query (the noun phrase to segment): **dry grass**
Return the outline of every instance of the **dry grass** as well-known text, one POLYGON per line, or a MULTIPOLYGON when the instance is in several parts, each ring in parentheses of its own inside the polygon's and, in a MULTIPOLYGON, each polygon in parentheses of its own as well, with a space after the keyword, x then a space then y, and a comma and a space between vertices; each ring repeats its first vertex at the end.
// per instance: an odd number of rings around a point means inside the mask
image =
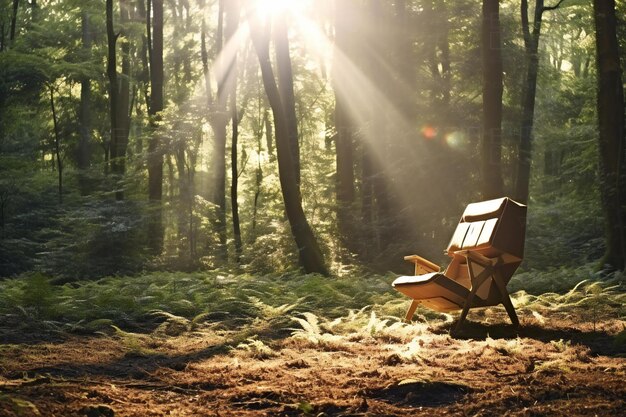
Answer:
MULTIPOLYGON (((298 282, 270 283, 263 298, 260 284, 246 280, 231 285, 249 286, 246 297, 234 297, 229 287, 220 287, 222 298, 202 295, 213 309, 169 309, 169 305, 185 306, 177 297, 161 293, 125 315, 130 320, 151 322, 150 327, 124 322, 123 316, 93 317, 90 323, 50 317, 54 309, 36 311, 25 305, 25 313, 8 313, 0 326, 0 416, 197 416, 440 416, 548 415, 552 416, 621 415, 626 414, 626 323, 624 319, 624 296, 619 287, 586 282, 563 294, 531 295, 521 292, 513 297, 523 326, 518 330, 512 329, 502 306, 471 311, 463 332, 452 337, 449 333, 456 316, 438 314, 419 308, 414 324, 399 321, 409 302, 388 292, 376 292, 380 282, 369 282, 371 306, 355 308, 345 302, 339 284, 317 280, 323 289, 303 297, 300 292, 285 297, 286 289, 296 288, 298 282), (25 314, 30 314, 30 322, 12 325, 25 314)), ((155 283, 132 284, 156 295, 155 283)), ((55 299, 54 289, 44 286, 51 301, 55 299)), ((25 299, 15 287, 9 296, 25 299)), ((65 307, 78 304, 67 297, 65 307)), ((206 281, 193 284, 203 290, 206 281)), ((183 287, 176 287, 180 294, 187 294, 183 287)), ((160 288, 170 285, 158 279, 160 288)))

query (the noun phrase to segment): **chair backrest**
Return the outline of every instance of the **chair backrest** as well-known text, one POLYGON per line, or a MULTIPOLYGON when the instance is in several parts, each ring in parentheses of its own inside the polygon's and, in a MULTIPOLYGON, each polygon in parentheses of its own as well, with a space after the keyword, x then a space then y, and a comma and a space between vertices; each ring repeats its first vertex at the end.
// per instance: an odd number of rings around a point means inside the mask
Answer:
POLYGON ((526 206, 516 202, 508 197, 469 204, 465 210, 449 244, 446 250, 449 256, 453 257, 455 251, 466 249, 472 249, 490 258, 501 256, 505 263, 519 263, 523 260, 526 220, 526 206))
MULTIPOLYGON (((464 259, 454 256, 454 252, 463 249, 471 249, 490 258, 501 257, 503 264, 498 268, 502 278, 507 284, 523 259, 526 222, 526 206, 516 202, 508 197, 469 204, 465 210, 450 242, 446 250, 448 255, 453 258, 445 274, 470 289, 471 283, 466 268, 462 266, 464 259)), ((500 299, 500 294, 490 278, 477 292, 478 297, 492 304, 497 304, 500 299)))

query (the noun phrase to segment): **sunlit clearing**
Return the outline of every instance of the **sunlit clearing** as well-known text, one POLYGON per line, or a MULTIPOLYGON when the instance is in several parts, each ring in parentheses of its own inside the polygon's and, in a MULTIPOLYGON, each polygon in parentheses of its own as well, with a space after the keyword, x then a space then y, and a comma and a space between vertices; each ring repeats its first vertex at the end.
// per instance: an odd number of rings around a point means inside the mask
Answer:
POLYGON ((262 20, 284 14, 291 15, 301 15, 310 5, 312 1, 310 0, 255 0, 254 7, 259 14, 262 20))

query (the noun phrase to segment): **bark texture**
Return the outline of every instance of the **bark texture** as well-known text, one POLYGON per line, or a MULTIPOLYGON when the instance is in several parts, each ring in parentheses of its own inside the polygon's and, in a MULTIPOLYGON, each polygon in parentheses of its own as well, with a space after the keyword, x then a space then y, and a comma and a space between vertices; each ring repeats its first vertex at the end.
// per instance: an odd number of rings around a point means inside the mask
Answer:
POLYGON ((594 18, 596 30, 596 39, 598 83, 597 105, 599 126, 600 182, 601 198, 605 216, 606 251, 601 263, 611 269, 623 270, 625 266, 626 252, 626 200, 624 154, 626 142, 624 112, 624 97, 616 27, 615 0, 594 0, 594 18))
POLYGON ((503 69, 501 49, 499 10, 499 0, 483 0, 482 11, 481 45, 483 84, 482 92, 483 104, 482 149, 482 193, 484 199, 501 197, 503 193, 503 185, 501 159, 501 133, 503 81, 503 69))

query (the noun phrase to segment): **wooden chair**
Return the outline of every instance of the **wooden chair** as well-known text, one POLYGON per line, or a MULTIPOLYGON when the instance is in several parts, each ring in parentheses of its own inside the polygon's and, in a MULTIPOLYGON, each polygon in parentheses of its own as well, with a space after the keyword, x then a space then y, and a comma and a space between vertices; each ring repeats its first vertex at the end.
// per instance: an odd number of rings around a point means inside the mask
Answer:
POLYGON ((503 198, 469 204, 464 213, 445 252, 452 260, 446 269, 441 271, 437 265, 416 255, 407 256, 403 259, 415 263, 415 276, 399 276, 392 284, 394 288, 413 299, 405 319, 407 322, 411 320, 418 305, 421 304, 434 310, 444 312, 462 309, 461 315, 456 328, 458 330, 464 321, 470 308, 492 306, 502 303, 514 325, 518 326, 519 322, 506 287, 513 274, 523 260, 526 219, 526 206, 505 197, 503 198))

